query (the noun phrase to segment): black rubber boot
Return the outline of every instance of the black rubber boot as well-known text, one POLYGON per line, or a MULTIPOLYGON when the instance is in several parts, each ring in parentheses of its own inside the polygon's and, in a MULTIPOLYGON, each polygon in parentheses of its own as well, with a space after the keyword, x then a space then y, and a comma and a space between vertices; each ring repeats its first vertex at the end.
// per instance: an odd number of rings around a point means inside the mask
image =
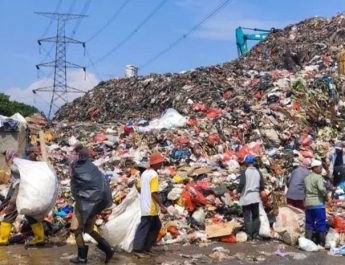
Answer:
POLYGON ((319 232, 318 235, 318 244, 322 246, 323 247, 325 247, 326 239, 326 232, 319 232))
POLYGON ((258 219, 254 221, 253 222, 253 227, 252 236, 253 240, 258 239, 259 239, 260 224, 260 220, 258 219))
POLYGON ((78 247, 78 256, 75 257, 70 259, 71 264, 72 263, 79 264, 85 264, 87 263, 88 247, 89 246, 86 246, 82 247, 78 247))
POLYGON ((253 240, 253 223, 254 222, 250 221, 246 223, 245 224, 245 232, 247 233, 248 239, 249 240, 253 240))
POLYGON ((305 233, 305 238, 311 240, 312 240, 313 236, 313 231, 309 230, 306 230, 305 233))
POLYGON ((98 243, 97 247, 101 250, 106 254, 106 258, 105 263, 108 263, 111 259, 113 256, 115 252, 115 249, 111 247, 109 243, 103 238, 101 238, 98 242, 98 243))

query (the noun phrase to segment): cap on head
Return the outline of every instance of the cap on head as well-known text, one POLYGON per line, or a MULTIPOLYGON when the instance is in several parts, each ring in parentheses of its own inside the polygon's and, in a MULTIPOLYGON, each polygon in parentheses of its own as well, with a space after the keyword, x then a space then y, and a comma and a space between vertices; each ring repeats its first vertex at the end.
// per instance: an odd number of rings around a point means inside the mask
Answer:
POLYGON ((149 162, 150 166, 158 164, 164 162, 164 158, 162 154, 158 152, 151 154, 150 159, 149 157, 149 162))
POLYGON ((313 160, 311 164, 311 168, 318 167, 322 166, 322 162, 318 160, 313 160))
POLYGON ((250 154, 246 156, 244 160, 245 163, 249 164, 253 164, 255 161, 255 159, 253 155, 250 154))

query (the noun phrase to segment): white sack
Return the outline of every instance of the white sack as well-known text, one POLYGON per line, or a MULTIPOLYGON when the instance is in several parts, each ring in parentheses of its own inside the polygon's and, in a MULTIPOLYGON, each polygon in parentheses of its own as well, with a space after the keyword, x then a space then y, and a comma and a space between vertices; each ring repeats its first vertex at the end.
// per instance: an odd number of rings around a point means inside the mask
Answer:
POLYGON ((139 194, 135 188, 133 187, 123 202, 119 205, 113 209, 113 213, 111 214, 110 219, 105 225, 101 227, 100 231, 102 236, 113 246, 119 247, 121 249, 127 252, 131 252, 133 248, 133 243, 136 230, 140 222, 141 217, 140 200, 139 194))
POLYGON ((304 211, 294 207, 288 205, 288 206, 279 207, 278 212, 278 216, 276 217, 276 221, 273 225, 273 229, 277 234, 276 238, 290 245, 296 245, 299 237, 303 235, 305 230, 305 215, 304 211))
POLYGON ((270 238, 271 236, 271 231, 269 221, 267 215, 265 211, 262 203, 260 203, 259 206, 259 210, 260 226, 259 235, 263 237, 270 238))
POLYGON ((18 194, 16 204, 19 214, 27 215, 36 219, 40 220, 50 212, 55 205, 58 192, 58 183, 56 175, 46 162, 38 161, 32 161, 16 158, 15 157, 14 162, 18 167, 20 174, 20 181, 18 194))

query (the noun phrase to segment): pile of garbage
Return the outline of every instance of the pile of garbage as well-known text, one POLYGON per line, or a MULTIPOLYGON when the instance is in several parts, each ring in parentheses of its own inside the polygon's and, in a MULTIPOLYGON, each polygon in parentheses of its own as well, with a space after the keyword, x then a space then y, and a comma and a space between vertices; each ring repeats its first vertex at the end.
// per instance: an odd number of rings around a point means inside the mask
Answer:
MULTIPOLYGON (((344 128, 345 124, 344 77, 339 71, 338 54, 342 51, 345 37, 345 15, 341 14, 331 19, 311 18, 274 33, 257 45, 243 58, 223 65, 210 66, 178 74, 151 75, 102 82, 84 96, 64 106, 57 112, 55 122, 48 145, 50 157, 61 183, 57 210, 60 217, 68 221, 73 207, 69 186, 68 157, 75 143, 82 143, 88 147, 95 164, 100 167, 111 181, 115 208, 104 213, 97 221, 106 237, 110 234, 120 236, 107 238, 114 244, 130 250, 134 226, 139 221, 138 200, 135 184, 151 152, 158 151, 165 155, 166 161, 164 168, 160 172, 160 195, 169 212, 164 218, 164 226, 158 240, 163 243, 204 241, 215 239, 225 242, 244 242, 247 236, 240 231, 242 226, 241 209, 238 203, 239 195, 236 191, 244 157, 248 154, 254 154, 265 179, 266 190, 270 194, 268 204, 260 206, 261 236, 280 239, 291 245, 298 245, 298 239, 304 232, 304 213, 286 205, 285 198, 286 180, 295 164, 306 158, 321 159, 326 170, 328 166, 327 157, 336 141, 345 140, 344 128), (122 227, 118 220, 127 220, 128 227, 122 227)), ((343 200, 337 199, 328 206, 329 220, 334 224, 334 217, 343 219, 343 200)), ((345 232, 338 228, 345 228, 338 219, 337 233, 345 232)), ((337 244, 345 242, 337 239, 337 244)))
POLYGON ((93 120, 100 122, 118 120, 127 121, 135 118, 150 119, 158 116, 168 108, 174 108, 182 114, 188 115, 191 106, 201 102, 208 107, 217 107, 224 110, 237 108, 245 103, 247 97, 254 100, 248 101, 247 105, 257 102, 254 97, 257 93, 271 91, 284 85, 276 82, 290 81, 285 77, 305 69, 310 74, 319 74, 319 70, 328 73, 328 69, 332 72, 336 66, 336 57, 343 47, 345 35, 345 24, 344 13, 330 19, 317 17, 306 20, 269 35, 267 39, 259 43, 245 56, 240 59, 225 64, 199 68, 183 73, 170 73, 162 75, 153 74, 148 76, 143 76, 113 80, 100 83, 83 97, 77 99, 71 103, 63 106, 56 114, 56 119, 61 120, 65 119, 82 121, 93 120), (239 96, 244 98, 239 101, 239 96))
MULTIPOLYGON (((130 251, 135 229, 140 217, 138 193, 135 186, 151 152, 160 151, 166 159, 163 169, 158 172, 160 177, 160 195, 169 213, 162 216, 164 226, 159 236, 159 243, 166 244, 179 242, 188 243, 213 240, 232 243, 247 241, 247 235, 241 231, 243 221, 237 188, 244 158, 248 154, 254 154, 265 181, 265 188, 270 197, 268 203, 260 206, 260 236, 279 239, 294 246, 304 231, 304 213, 297 209, 286 206, 285 196, 286 180, 295 164, 301 162, 304 158, 321 159, 326 170, 328 169, 327 158, 336 141, 344 141, 345 113, 344 88, 344 76, 339 73, 337 55, 342 51, 345 35, 345 16, 341 14, 331 19, 313 18, 271 34, 267 39, 254 47, 249 54, 238 60, 222 65, 200 68, 180 74, 150 75, 102 82, 84 96, 62 107, 58 112, 52 127, 45 134, 48 156, 60 183, 57 203, 51 223, 55 230, 67 227, 73 212, 73 201, 70 190, 68 161, 74 146, 79 142, 89 148, 91 158, 102 170, 111 183, 114 207, 102 213, 96 221, 103 235, 113 244, 125 250, 130 251)), ((345 202, 340 196, 328 205, 328 217, 334 229, 330 242, 341 244, 345 242, 341 235, 345 230, 345 221, 343 213, 345 202)))

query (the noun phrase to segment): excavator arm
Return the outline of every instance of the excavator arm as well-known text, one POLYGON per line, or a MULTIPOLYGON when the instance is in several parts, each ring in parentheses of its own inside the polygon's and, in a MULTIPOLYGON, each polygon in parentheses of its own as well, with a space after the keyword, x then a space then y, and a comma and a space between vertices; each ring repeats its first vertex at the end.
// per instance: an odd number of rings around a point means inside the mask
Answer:
POLYGON ((274 28, 273 28, 269 30, 253 28, 249 28, 237 27, 235 31, 236 39, 236 43, 239 57, 243 55, 249 51, 248 47, 247 40, 256 40, 261 41, 265 39, 271 32, 275 32, 278 30, 274 28), (258 33, 245 34, 242 29, 246 29, 254 31, 258 31, 258 33))

